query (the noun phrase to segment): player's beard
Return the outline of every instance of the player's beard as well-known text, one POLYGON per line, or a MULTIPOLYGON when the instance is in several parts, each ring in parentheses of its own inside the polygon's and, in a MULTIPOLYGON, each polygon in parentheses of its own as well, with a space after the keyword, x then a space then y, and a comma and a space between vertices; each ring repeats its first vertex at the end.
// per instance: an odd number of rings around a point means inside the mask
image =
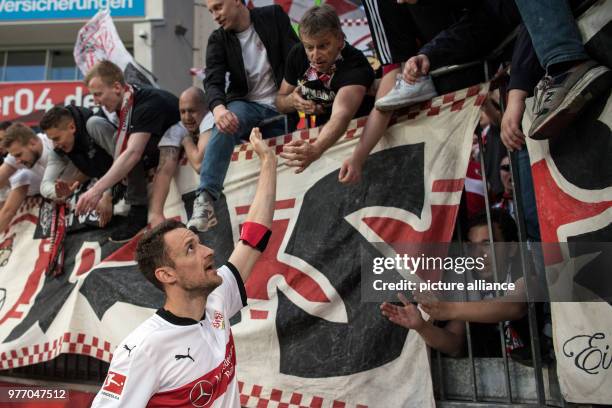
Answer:
POLYGON ((40 158, 41 155, 38 152, 34 151, 32 152, 33 158, 32 162, 29 162, 25 165, 29 168, 32 168, 37 162, 40 158))

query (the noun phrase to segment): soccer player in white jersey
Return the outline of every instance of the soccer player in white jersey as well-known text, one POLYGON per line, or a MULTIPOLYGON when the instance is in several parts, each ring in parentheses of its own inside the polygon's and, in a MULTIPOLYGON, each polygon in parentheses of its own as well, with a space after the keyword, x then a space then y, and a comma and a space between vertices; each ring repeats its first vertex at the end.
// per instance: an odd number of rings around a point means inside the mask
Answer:
POLYGON ((235 350, 229 319, 247 303, 244 284, 270 237, 276 192, 276 155, 262 140, 259 129, 254 128, 249 139, 261 161, 261 170, 255 197, 241 232, 240 239, 226 264, 216 269, 214 263, 214 251, 200 243, 198 236, 178 221, 166 220, 144 235, 137 247, 137 261, 145 277, 166 293, 165 306, 126 337, 116 349, 104 384, 94 400, 92 407, 240 407, 236 370, 235 350))

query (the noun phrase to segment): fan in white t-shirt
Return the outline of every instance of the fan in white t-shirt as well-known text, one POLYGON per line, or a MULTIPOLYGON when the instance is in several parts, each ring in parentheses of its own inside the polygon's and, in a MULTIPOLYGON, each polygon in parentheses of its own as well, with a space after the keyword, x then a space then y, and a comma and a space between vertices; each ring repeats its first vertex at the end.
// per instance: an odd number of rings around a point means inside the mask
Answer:
POLYGON ((19 209, 27 197, 39 194, 39 189, 41 181, 41 177, 28 169, 18 169, 13 175, 9 177, 9 184, 0 190, 0 232, 5 230, 10 224, 19 209))
POLYGON ((158 144, 160 152, 160 158, 154 183, 149 214, 150 223, 153 228, 164 220, 163 209, 169 189, 170 182, 177 169, 181 148, 185 150, 185 155, 189 163, 198 174, 211 133, 211 129, 214 125, 214 116, 208 111, 204 90, 191 86, 180 95, 179 102, 180 121, 166 131, 158 144))
POLYGON ((27 140, 26 144, 29 148, 23 153, 24 163, 19 162, 14 156, 7 154, 0 168, 0 231, 4 231, 8 226, 27 197, 39 194, 42 177, 42 173, 29 168, 31 163, 39 163, 42 156, 47 156, 43 144, 42 137, 37 137, 31 129, 21 124, 13 124, 5 128, 0 129, 0 154, 6 154, 8 146, 16 148, 12 151, 21 153, 23 149, 17 149, 21 144, 22 140, 27 140), (27 162, 28 166, 23 164, 27 162))
POLYGON ((23 129, 23 134, 28 136, 17 136, 10 149, 8 145, 6 149, 9 153, 5 159, 5 163, 17 169, 22 169, 26 168, 30 169, 36 173, 44 174, 48 159, 49 151, 53 150, 53 145, 46 135, 42 133, 35 134, 32 130, 24 125, 22 125, 23 129))
POLYGON ((8 185, 10 177, 16 173, 18 169, 27 169, 35 176, 33 182, 36 189, 35 194, 39 194, 40 182, 42 179, 48 162, 49 154, 53 149, 53 143, 42 133, 36 134, 32 129, 21 123, 14 123, 2 134, 1 141, 2 149, 8 153, 0 167, 0 187, 8 185))

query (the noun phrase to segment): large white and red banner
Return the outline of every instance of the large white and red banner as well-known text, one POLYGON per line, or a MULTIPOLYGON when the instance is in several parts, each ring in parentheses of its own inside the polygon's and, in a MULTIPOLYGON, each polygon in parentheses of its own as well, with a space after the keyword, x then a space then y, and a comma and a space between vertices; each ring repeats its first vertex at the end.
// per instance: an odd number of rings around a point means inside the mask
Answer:
MULTIPOLYGON (((237 371, 243 406, 334 406, 359 407, 434 406, 432 384, 426 345, 417 332, 394 325, 380 315, 379 304, 361 302, 361 251, 378 252, 373 243, 421 242, 450 242, 457 214, 475 127, 486 89, 478 86, 434 99, 403 113, 380 141, 366 163, 362 183, 346 187, 337 181, 340 164, 351 152, 362 133, 365 118, 354 120, 342 139, 300 175, 279 161, 276 205, 271 242, 246 283, 249 305, 231 319, 238 361, 237 371)), ((110 232, 124 220, 118 216, 105 231, 91 227, 91 220, 67 216, 70 226, 65 245, 64 275, 54 277, 45 274, 51 248, 49 223, 54 205, 34 199, 24 206, 0 239, 0 370, 49 360, 61 353, 79 353, 110 361, 119 341, 163 304, 163 294, 142 277, 133 259, 138 237, 123 246, 106 240, 110 232)), ((222 264, 230 255, 254 195, 260 164, 256 155, 247 143, 234 151, 222 198, 215 203, 219 224, 211 231, 200 235, 204 243, 214 248, 217 264, 222 264)), ((183 164, 172 186, 164 214, 188 219, 199 175, 183 164)), ((318 128, 267 140, 277 153, 292 139, 316 139, 318 128)))
MULTIPOLYGON (((609 271, 609 250, 601 251, 597 247, 612 242, 612 188, 610 150, 612 115, 612 97, 609 92, 592 104, 585 116, 552 142, 528 142, 542 239, 545 243, 557 242, 570 244, 556 248, 547 243, 544 247, 544 258, 550 289, 553 293, 557 287, 565 287, 575 294, 583 293, 590 299, 608 299, 600 302, 552 302, 553 336, 559 381, 563 397, 569 402, 605 404, 612 401, 612 375, 609 352, 612 341, 612 307, 608 301, 612 298, 612 281, 604 271, 609 271), (592 250, 587 252, 590 243, 592 250)), ((550 295, 565 296, 563 292, 550 295)))
MULTIPOLYGON (((610 349, 612 345, 612 282, 609 276, 610 257, 609 244, 612 240, 612 95, 609 91, 590 104, 586 111, 558 137, 550 141, 539 142, 527 139, 542 239, 544 243, 570 243, 556 248, 548 244, 544 245, 544 258, 550 290, 554 297, 556 287, 567 287, 575 293, 585 294, 591 299, 608 300, 597 302, 551 302, 553 325, 553 339, 556 357, 558 377, 563 397, 569 402, 582 403, 609 404, 612 399, 612 369, 610 349), (603 251, 597 249, 601 245, 607 248, 603 251)), ((587 50, 595 58, 609 66, 612 65, 612 50, 609 45, 612 40, 612 2, 599 0, 577 21, 587 50)), ((523 127, 528 129, 530 118, 527 114, 523 127)))
MULTIPOLYGON (((599 297, 610 300, 612 293, 612 280, 601 271, 608 271, 611 260, 606 256, 610 251, 597 251, 599 244, 612 242, 612 181, 610 177, 610 127, 612 123, 612 98, 609 93, 595 102, 584 119, 575 124, 551 146, 549 142, 528 142, 542 238, 543 242, 570 243, 569 247, 560 246, 558 250, 547 243, 544 247, 544 257, 550 288, 553 292, 557 286, 564 286, 576 293, 585 293, 592 299, 599 297), (593 250, 584 252, 590 242, 593 250)), ((553 336, 559 381, 564 398, 569 402, 602 404, 612 402, 612 375, 609 351, 612 340, 612 306, 606 301, 596 302, 552 302, 553 336)))
MULTIPOLYGON (((268 248, 247 283, 249 306, 241 313, 241 323, 235 327, 236 344, 243 405, 255 407, 267 401, 296 402, 308 406, 349 406, 358 407, 433 406, 432 387, 425 345, 420 336, 381 319, 377 303, 362 303, 360 282, 362 251, 373 251, 370 243, 423 242, 447 242, 451 240, 469 155, 472 133, 478 116, 479 88, 475 88, 439 98, 412 111, 391 127, 366 162, 362 182, 356 186, 342 186, 337 182, 339 167, 358 142, 365 120, 355 121, 346 135, 303 173, 297 175, 288 167, 279 167, 279 189, 272 238, 268 248)), ((244 220, 247 208, 232 199, 243 194, 252 196, 255 186, 243 184, 244 173, 255 174, 259 165, 248 145, 235 158, 244 161, 244 170, 229 173, 230 184, 226 191, 234 238, 238 233, 237 226, 244 220)), ((318 130, 306 130, 276 141, 288 142, 292 138, 314 139, 318 130)))

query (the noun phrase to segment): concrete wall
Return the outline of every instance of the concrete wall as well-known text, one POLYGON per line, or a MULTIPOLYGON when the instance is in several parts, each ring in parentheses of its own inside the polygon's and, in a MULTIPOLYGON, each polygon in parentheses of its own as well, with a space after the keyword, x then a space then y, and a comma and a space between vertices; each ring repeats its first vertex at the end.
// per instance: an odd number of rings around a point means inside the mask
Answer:
POLYGON ((135 60, 152 72, 157 77, 159 86, 177 95, 183 90, 192 84, 192 78, 189 72, 193 62, 194 24, 194 0, 148 0, 147 5, 147 21, 133 24, 134 54, 135 60), (176 30, 179 26, 187 29, 184 35, 177 34, 176 30))
MULTIPOLYGON (((194 32, 195 36, 194 41, 193 67, 201 68, 205 67, 205 59, 207 42, 210 35, 217 27, 210 13, 206 7, 206 0, 196 0, 194 6, 194 32)), ((202 87, 202 82, 199 78, 193 77, 193 85, 202 87)))

